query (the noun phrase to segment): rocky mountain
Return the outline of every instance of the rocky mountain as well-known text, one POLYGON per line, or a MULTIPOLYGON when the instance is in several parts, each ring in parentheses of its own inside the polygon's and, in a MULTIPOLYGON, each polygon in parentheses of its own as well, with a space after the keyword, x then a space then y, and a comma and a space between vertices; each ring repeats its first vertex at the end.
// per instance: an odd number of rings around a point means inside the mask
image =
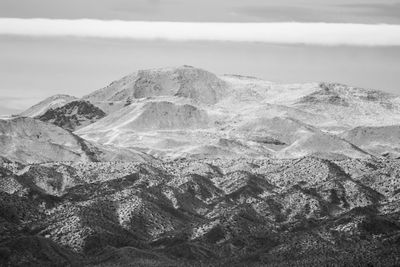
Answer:
POLYGON ((189 66, 183 66, 175 68, 166 68, 145 70, 141 70, 112 83, 106 87, 98 90, 82 98, 87 100, 109 113, 118 109, 133 99, 137 99, 149 97, 164 96, 175 96, 188 98, 200 103, 215 104, 224 95, 226 87, 225 82, 213 74, 207 71, 189 66))
POLYGON ((48 122, 70 131, 74 131, 80 128, 88 125, 97 121, 102 118, 106 115, 103 111, 89 102, 80 100, 76 100, 68 103, 63 106, 54 109, 52 108, 48 109, 45 113, 37 117, 40 121, 48 122))
POLYGON ((49 123, 46 123, 36 119, 20 117, 8 120, 0 120, 0 151, 2 151, 2 156, 15 161, 26 163, 57 161, 81 161, 86 162, 108 160, 150 160, 150 157, 134 150, 119 149, 91 143, 64 129, 49 123))
POLYGON ((3 156, 13 160, 25 162, 32 161, 40 162, 49 161, 89 160, 89 156, 84 150, 80 142, 85 142, 76 136, 61 128, 56 127, 51 124, 41 122, 41 121, 29 118, 16 118, 11 120, 0 121, 0 145, 3 156))
POLYGON ((305 111, 313 113, 319 113, 325 117, 326 121, 317 125, 333 131, 338 128, 347 129, 359 126, 381 126, 399 124, 400 96, 374 90, 370 90, 343 85, 335 83, 320 83, 319 90, 300 99, 294 106, 305 111))
POLYGON ((395 125, 400 121, 400 100, 399 96, 372 90, 353 87, 335 83, 279 84, 248 76, 232 75, 217 76, 205 70, 189 66, 182 67, 141 70, 113 82, 108 86, 93 92, 79 100, 59 102, 57 108, 51 108, 47 103, 51 100, 46 100, 36 105, 49 110, 37 118, 74 132, 83 139, 123 149, 131 148, 138 149, 159 158, 200 157, 257 157, 293 158, 316 154, 344 155, 350 157, 362 157, 376 156, 385 153, 396 155, 397 150, 390 146, 385 149, 368 149, 344 134, 357 127, 383 127, 395 125))
POLYGON ((390 125, 388 126, 378 126, 374 127, 370 126, 360 126, 345 132, 341 136, 341 137, 371 153, 377 155, 390 155, 400 157, 400 125, 390 125))
POLYGON ((52 108, 37 118, 55 124, 71 131, 84 139, 121 148, 133 147, 157 157, 164 158, 224 156, 235 157, 269 157, 286 158, 310 155, 317 153, 340 154, 351 157, 363 157, 385 153, 398 153, 389 147, 387 151, 362 149, 358 143, 344 137, 344 133, 356 127, 382 127, 399 124, 400 118, 400 98, 396 95, 334 83, 280 84, 246 76, 234 75, 226 75, 218 76, 205 70, 189 66, 182 67, 140 70, 86 96, 80 100, 62 104, 57 108, 52 108))
POLYGON ((234 157, 276 157, 280 158, 297 157, 321 153, 341 154, 351 157, 364 157, 370 154, 336 134, 350 129, 358 124, 369 125, 373 120, 382 123, 393 123, 400 115, 399 97, 393 95, 336 84, 319 83, 283 85, 265 81, 251 77, 232 75, 217 76, 196 68, 185 66, 173 69, 158 69, 142 71, 126 77, 85 97, 94 103, 104 101, 114 104, 117 110, 109 113, 107 117, 77 131, 76 134, 87 140, 114 145, 120 147, 137 147, 157 157, 172 158, 192 156, 197 157, 223 156, 234 157), (186 83, 191 85, 190 93, 182 93, 186 83), (192 83, 184 82, 186 79, 197 80, 192 83), (192 107, 183 111, 179 106, 192 107), (127 101, 124 108, 117 105, 127 101), (368 107, 372 107, 375 111, 373 115, 368 107))
POLYGON ((77 98, 72 96, 66 95, 54 95, 42 101, 26 110, 20 114, 20 116, 25 117, 36 117, 41 115, 45 113, 47 110, 56 108, 61 107, 66 104, 77 99, 77 98))
POLYGON ((188 66, 138 71, 80 99, 57 98, 39 103, 26 114, 39 114, 34 118, 18 117, 0 121, 0 266, 334 266, 398 266, 400 262, 400 147, 400 98, 396 95, 334 83, 281 84, 241 75, 216 75, 204 70, 188 66))
POLYGON ((33 262, 39 265, 106 266, 127 266, 131 265, 148 266, 192 266, 200 263, 213 266, 260 266, 280 266, 297 265, 318 266, 322 264, 339 265, 397 265, 400 248, 398 241, 400 235, 398 190, 400 185, 398 160, 354 159, 326 160, 315 156, 289 160, 177 160, 153 164, 133 162, 63 163, 52 163, 15 167, 9 162, 2 165, 6 178, 20 186, 13 194, 5 193, 11 183, 0 185, 0 228, 4 231, 0 242, 1 260, 5 264, 20 266, 33 262))

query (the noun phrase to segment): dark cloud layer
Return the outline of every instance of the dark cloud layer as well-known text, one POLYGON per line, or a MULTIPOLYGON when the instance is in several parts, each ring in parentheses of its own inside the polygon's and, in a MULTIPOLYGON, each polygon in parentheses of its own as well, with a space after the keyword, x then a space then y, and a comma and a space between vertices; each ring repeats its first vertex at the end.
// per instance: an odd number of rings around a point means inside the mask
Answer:
POLYGON ((366 16, 379 17, 384 17, 391 21, 391 20, 399 22, 400 20, 400 2, 396 3, 388 3, 358 4, 349 4, 345 5, 346 8, 351 9, 354 14, 361 14, 366 16))
POLYGON ((8 17, 31 18, 35 17, 75 19, 82 18, 103 19, 177 21, 223 21, 228 22, 235 21, 239 22, 248 21, 285 21, 314 22, 318 21, 327 22, 372 23, 400 23, 399 8, 400 1, 396 0, 284 0, 277 1, 243 0, 137 0, 70 0, 66 1, 44 0, 0 0, 0 17, 8 17))

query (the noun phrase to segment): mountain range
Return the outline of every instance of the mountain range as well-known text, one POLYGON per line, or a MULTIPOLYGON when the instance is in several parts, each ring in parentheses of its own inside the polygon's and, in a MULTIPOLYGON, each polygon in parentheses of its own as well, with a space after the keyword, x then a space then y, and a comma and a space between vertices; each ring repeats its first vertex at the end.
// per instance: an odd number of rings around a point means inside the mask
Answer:
POLYGON ((21 113, 21 117, 30 117, 59 126, 88 141, 128 149, 138 149, 157 158, 206 157, 296 158, 317 153, 339 154, 353 158, 387 155, 398 155, 398 143, 395 138, 385 138, 385 132, 391 134, 400 120, 400 97, 396 95, 333 83, 286 84, 273 83, 252 77, 234 75, 226 75, 218 76, 207 71, 189 66, 146 70, 138 71, 119 80, 80 99, 71 96, 57 95, 49 98, 21 113), (357 130, 357 139, 362 139, 363 143, 353 140, 357 130))
POLYGON ((400 96, 379 91, 325 82, 298 84, 282 84, 242 75, 217 75, 205 70, 186 66, 137 71, 81 98, 65 95, 56 95, 42 101, 15 117, 0 119, 0 265, 19 266, 317 266, 323 265, 352 266, 380 265, 394 266, 400 263, 400 96))

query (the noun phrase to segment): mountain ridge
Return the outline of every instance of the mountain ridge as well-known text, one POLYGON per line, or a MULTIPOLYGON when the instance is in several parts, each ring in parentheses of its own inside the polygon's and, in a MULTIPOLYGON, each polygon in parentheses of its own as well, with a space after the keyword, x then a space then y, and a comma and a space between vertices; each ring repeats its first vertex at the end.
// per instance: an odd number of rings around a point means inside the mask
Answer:
POLYGON ((65 108, 66 103, 59 107, 60 113, 59 118, 48 119, 53 122, 62 120, 68 129, 88 140, 121 148, 134 147, 160 158, 172 158, 192 155, 197 157, 203 153, 208 156, 214 153, 221 155, 267 157, 295 157, 321 153, 341 154, 352 157, 363 157, 368 154, 348 139, 342 138, 342 134, 356 127, 378 127, 396 124, 400 119, 400 96, 374 90, 358 88, 336 83, 281 84, 262 80, 254 77, 237 75, 216 75, 202 69, 184 65, 179 67, 139 70, 118 80, 75 101, 85 101, 104 111, 104 115, 89 120, 83 115, 82 122, 70 116, 65 108), (288 131, 277 124, 267 124, 274 120, 280 120, 285 126, 290 119, 315 128, 313 135, 306 127, 289 141, 272 132, 288 131), (270 129, 263 128, 263 123, 270 125, 270 129), (247 126, 253 124, 252 129, 247 126), (253 129, 259 129, 257 133, 253 129))
POLYGON ((62 94, 58 94, 49 97, 45 99, 37 104, 31 107, 19 114, 20 116, 27 117, 34 117, 39 116, 45 113, 48 109, 61 107, 68 103, 69 102, 77 99, 76 97, 68 95, 62 94))

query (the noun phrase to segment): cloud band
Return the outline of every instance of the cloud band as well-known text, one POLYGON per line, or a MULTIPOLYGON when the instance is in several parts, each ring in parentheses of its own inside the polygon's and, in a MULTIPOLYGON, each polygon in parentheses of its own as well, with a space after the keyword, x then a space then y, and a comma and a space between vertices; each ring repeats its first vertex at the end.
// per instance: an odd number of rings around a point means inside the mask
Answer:
POLYGON ((376 24, 349 24, 327 23, 300 23, 294 22, 272 23, 208 23, 186 22, 164 22, 105 20, 81 19, 73 20, 51 19, 36 19, 0 18, 0 35, 40 36, 49 37, 71 36, 78 37, 111 38, 125 39, 152 40, 161 39, 175 41, 219 41, 242 42, 256 42, 282 44, 338 45, 363 46, 400 46, 400 25, 376 24))

